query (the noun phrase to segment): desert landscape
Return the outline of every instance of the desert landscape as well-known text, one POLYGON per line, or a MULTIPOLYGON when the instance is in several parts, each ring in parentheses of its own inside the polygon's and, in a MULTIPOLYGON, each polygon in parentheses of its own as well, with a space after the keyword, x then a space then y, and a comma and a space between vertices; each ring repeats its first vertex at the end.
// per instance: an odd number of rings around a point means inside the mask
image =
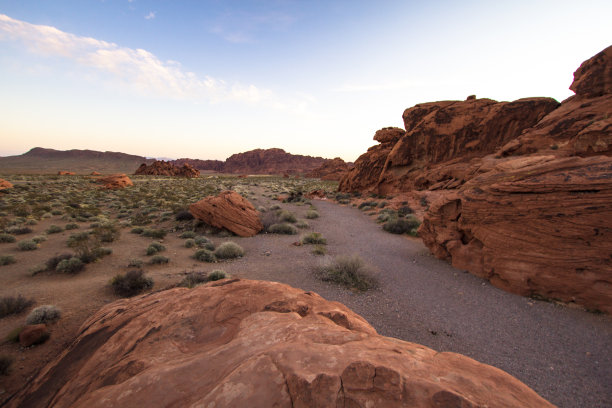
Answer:
POLYGON ((384 128, 374 133, 376 144, 354 162, 290 154, 281 149, 260 149, 232 155, 225 161, 202 159, 156 160, 119 153, 36 148, 23 155, 1 158, 0 223, 0 356, 2 406, 238 406, 609 407, 612 400, 612 102, 612 46, 581 64, 570 87, 576 94, 560 103, 550 98, 528 98, 506 103, 470 96, 464 101, 427 102, 404 110, 404 128, 384 128))

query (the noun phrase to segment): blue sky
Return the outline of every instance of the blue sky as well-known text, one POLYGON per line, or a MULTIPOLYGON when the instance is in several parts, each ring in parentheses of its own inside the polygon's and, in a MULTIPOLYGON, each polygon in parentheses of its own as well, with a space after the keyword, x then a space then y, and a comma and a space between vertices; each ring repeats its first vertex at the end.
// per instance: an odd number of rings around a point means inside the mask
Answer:
POLYGON ((292 153, 354 160, 374 143, 371 139, 378 128, 402 125, 402 111, 420 102, 464 98, 471 94, 503 101, 534 96, 551 96, 561 101, 573 94, 568 90, 574 70, 586 59, 612 44, 611 1, 430 1, 148 1, 142 0, 0 1, 0 155, 20 154, 36 146, 65 150, 72 148, 117 151, 154 157, 225 159, 231 154, 258 148, 280 147, 292 153))

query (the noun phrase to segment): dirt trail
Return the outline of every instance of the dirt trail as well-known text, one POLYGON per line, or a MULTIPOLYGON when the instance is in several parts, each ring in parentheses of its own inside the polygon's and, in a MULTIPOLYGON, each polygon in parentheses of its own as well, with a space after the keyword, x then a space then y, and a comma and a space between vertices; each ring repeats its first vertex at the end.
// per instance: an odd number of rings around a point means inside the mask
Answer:
POLYGON ((537 301, 501 291, 488 283, 431 256, 420 240, 386 233, 366 215, 357 209, 317 200, 316 205, 322 217, 309 224, 327 238, 330 255, 356 253, 375 268, 380 282, 378 289, 362 295, 328 285, 314 282, 312 276, 305 275, 302 268, 286 268, 281 276, 267 276, 309 290, 315 290, 324 297, 342 302, 368 320, 381 334, 425 345, 440 351, 458 352, 506 371, 520 379, 550 401, 562 407, 611 407, 612 401, 612 318, 546 302, 537 301))

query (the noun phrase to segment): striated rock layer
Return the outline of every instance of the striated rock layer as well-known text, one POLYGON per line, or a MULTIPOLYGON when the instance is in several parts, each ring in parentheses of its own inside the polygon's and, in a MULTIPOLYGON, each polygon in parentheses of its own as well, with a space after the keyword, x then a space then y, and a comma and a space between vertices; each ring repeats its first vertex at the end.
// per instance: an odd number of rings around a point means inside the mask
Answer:
POLYGON ((161 160, 162 161, 156 161, 149 165, 142 163, 139 168, 135 171, 135 175, 152 175, 175 176, 191 178, 200 176, 200 172, 187 163, 183 163, 181 167, 175 165, 169 162, 161 160))
POLYGON ((469 98, 463 102, 439 102, 417 105, 404 112, 405 134, 399 129, 386 129, 376 138, 380 143, 357 160, 355 167, 340 183, 341 191, 366 191, 384 194, 408 193, 427 198, 435 197, 424 216, 419 235, 435 255, 490 281, 496 286, 515 293, 578 303, 588 308, 612 312, 612 46, 580 65, 571 88, 577 93, 559 105, 552 99, 533 98, 504 103, 469 98))
POLYGON ((193 216, 216 228, 224 228, 242 237, 249 237, 255 235, 264 228, 259 217, 259 213, 250 202, 234 191, 225 191, 214 197, 207 197, 189 206, 189 210, 193 216))
POLYGON ((119 406, 244 407, 485 407, 553 407, 527 386, 503 371, 455 353, 440 353, 420 345, 381 336, 362 318, 341 304, 327 301, 314 293, 301 291, 279 283, 241 280, 225 280, 192 289, 178 288, 115 302, 104 307, 83 324, 78 337, 62 354, 48 365, 7 406, 102 407, 119 406))

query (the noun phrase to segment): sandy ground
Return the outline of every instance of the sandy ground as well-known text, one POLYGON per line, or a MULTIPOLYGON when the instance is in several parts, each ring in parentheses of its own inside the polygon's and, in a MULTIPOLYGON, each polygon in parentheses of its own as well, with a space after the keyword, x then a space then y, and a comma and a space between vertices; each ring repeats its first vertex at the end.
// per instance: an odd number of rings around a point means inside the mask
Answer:
MULTIPOLYGON (((612 400, 612 317, 605 315, 598 315, 560 305, 532 300, 503 292, 484 281, 432 257, 419 239, 385 233, 371 218, 356 209, 325 201, 313 201, 322 217, 307 221, 311 226, 301 232, 319 231, 328 241, 326 257, 312 255, 312 246, 294 246, 301 236, 263 234, 252 238, 227 238, 211 237, 215 244, 230 240, 239 243, 246 251, 246 256, 238 260, 209 264, 194 261, 190 256, 195 251, 184 247, 178 233, 170 233, 162 242, 168 249, 161 254, 172 259, 167 266, 145 265, 144 271, 155 280, 155 291, 179 282, 187 271, 211 271, 218 268, 236 277, 280 281, 302 289, 315 291, 330 300, 340 301, 367 319, 381 334, 425 345, 437 350, 458 352, 504 370, 515 376, 553 403, 563 407, 611 407, 612 400), (362 294, 329 283, 318 281, 312 270, 327 257, 357 254, 372 268, 379 282, 378 288, 362 294)), ((14 244, 0 244, 0 254, 14 254, 17 264, 0 267, 0 296, 20 294, 36 299, 36 305, 55 304, 63 310, 62 318, 51 327, 52 336, 46 344, 26 349, 7 343, 0 345, 0 353, 15 356, 14 370, 9 377, 0 377, 0 402, 8 398, 44 365, 69 344, 83 321, 101 306, 116 299, 107 284, 115 274, 129 270, 127 263, 132 257, 147 261, 144 251, 152 239, 132 234, 124 228, 120 240, 108 245, 114 253, 75 276, 44 273, 33 277, 28 275, 28 268, 68 249, 64 244, 70 232, 50 235, 37 251, 20 252, 14 244)), ((0 319, 0 338, 4 338, 9 331, 23 323, 26 313, 0 319)), ((19 240, 39 234, 51 224, 64 225, 65 221, 54 218, 41 221, 30 234, 19 236, 19 240)), ((303 220, 307 205, 281 204, 303 220)), ((255 206, 277 204, 259 195, 253 202, 255 206)))

